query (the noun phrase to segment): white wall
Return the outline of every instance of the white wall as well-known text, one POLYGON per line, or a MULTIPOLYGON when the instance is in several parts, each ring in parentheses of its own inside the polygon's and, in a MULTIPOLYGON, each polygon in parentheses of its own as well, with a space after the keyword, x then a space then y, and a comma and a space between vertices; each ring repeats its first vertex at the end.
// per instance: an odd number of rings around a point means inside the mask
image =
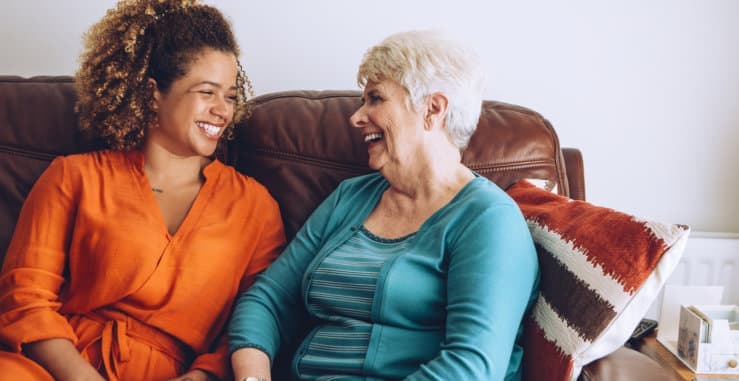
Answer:
MULTIPOLYGON (((739 232, 739 0, 505 1, 374 0, 368 3, 344 0, 288 1, 212 0, 232 19, 244 53, 242 59, 258 93, 295 89, 356 89, 354 73, 365 49, 392 32, 416 28, 438 28, 446 30, 477 50, 488 67, 490 78, 487 98, 519 104, 539 111, 555 125, 562 145, 578 147, 584 152, 588 200, 650 219, 689 224, 696 231, 739 232)), ((73 75, 80 48, 80 35, 115 2, 111 0, 1 0, 0 11, 0 74, 33 75, 73 75)))

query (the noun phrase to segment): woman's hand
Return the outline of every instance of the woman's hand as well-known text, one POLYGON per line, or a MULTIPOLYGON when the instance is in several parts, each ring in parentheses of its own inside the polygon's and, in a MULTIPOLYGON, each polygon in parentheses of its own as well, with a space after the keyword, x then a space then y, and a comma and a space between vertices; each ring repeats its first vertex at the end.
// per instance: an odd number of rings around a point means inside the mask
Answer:
POLYGON ((186 373, 179 377, 171 379, 167 381, 216 381, 218 378, 213 377, 208 373, 204 371, 199 369, 195 369, 186 373))
POLYGON ((231 360, 234 375, 234 380, 239 381, 247 380, 250 376, 259 380, 271 381, 270 375, 271 371, 270 360, 266 353, 254 348, 243 348, 232 353, 231 360))

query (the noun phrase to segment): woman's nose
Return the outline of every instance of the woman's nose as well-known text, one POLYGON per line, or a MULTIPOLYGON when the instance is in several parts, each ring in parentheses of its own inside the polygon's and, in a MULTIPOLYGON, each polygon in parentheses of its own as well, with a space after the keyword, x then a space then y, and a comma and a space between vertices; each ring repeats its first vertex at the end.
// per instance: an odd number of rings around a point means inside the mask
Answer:
POLYGON ((352 126, 356 127, 360 127, 360 128, 366 125, 366 120, 365 115, 363 111, 364 106, 362 106, 358 109, 351 115, 350 120, 352 126))
POLYGON ((225 99, 221 97, 216 97, 219 98, 215 102, 211 108, 211 112, 215 115, 221 118, 222 120, 227 121, 230 119, 230 115, 233 111, 233 109, 229 102, 225 99))

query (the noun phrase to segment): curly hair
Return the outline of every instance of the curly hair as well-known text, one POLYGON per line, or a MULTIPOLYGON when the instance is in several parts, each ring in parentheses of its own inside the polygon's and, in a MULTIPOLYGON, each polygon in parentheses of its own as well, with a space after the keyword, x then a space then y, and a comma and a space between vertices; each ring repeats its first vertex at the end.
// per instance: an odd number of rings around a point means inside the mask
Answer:
MULTIPOLYGON (((147 125, 155 123, 156 113, 152 107, 152 92, 147 79, 154 79, 159 90, 166 93, 174 81, 186 74, 190 66, 202 51, 207 48, 239 55, 239 48, 229 23, 217 9, 201 4, 196 0, 122 0, 85 34, 84 49, 76 79, 78 98, 76 109, 82 130, 91 133, 101 140, 108 148, 116 150, 128 150, 142 147, 147 125)), ((233 119, 222 135, 229 140, 233 138, 233 125, 244 118, 248 118, 250 110, 246 95, 253 96, 253 89, 237 57, 237 100, 233 119)))

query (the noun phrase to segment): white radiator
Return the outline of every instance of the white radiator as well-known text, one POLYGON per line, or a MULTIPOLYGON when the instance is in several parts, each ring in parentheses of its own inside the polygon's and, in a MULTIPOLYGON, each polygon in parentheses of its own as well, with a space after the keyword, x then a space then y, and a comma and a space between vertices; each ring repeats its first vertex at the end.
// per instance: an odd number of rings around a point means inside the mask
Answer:
MULTIPOLYGON (((677 267, 665 284, 669 285, 696 286, 724 286, 722 304, 739 304, 739 234, 729 233, 718 233, 692 232, 688 240, 686 248, 682 258, 677 267)), ((648 312, 646 317, 659 320, 659 313, 661 305, 662 295, 661 293, 648 312)))

